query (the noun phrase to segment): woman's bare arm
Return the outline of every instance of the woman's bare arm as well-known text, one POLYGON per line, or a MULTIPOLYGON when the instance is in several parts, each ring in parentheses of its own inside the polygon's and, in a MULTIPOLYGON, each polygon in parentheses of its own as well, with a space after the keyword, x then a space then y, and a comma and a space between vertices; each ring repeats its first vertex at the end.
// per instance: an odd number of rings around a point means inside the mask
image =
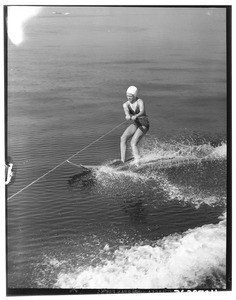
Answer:
POLYGON ((127 106, 127 103, 125 103, 124 102, 123 107, 125 114, 126 121, 127 120, 131 120, 131 116, 129 112, 129 110, 127 106))

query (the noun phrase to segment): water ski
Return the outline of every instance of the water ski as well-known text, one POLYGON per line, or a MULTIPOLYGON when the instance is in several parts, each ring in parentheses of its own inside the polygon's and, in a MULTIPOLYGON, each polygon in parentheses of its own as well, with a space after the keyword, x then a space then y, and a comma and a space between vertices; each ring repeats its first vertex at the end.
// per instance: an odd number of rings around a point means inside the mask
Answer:
POLYGON ((107 164, 103 165, 87 165, 79 164, 81 165, 79 166, 88 171, 95 171, 103 167, 110 167, 117 171, 124 171, 131 170, 135 171, 136 170, 140 170, 152 167, 156 167, 160 169, 172 167, 177 166, 184 164, 189 164, 199 162, 201 162, 205 160, 205 158, 193 158, 183 157, 173 156, 171 157, 166 157, 156 158, 148 160, 142 159, 137 163, 137 164, 133 162, 134 158, 131 158, 127 160, 123 163, 122 161, 118 159, 114 160, 107 164))
POLYGON ((79 164, 80 167, 86 170, 93 171, 98 169, 102 166, 94 165, 87 165, 79 164))
POLYGON ((123 162, 120 160, 116 160, 112 161, 109 165, 110 167, 114 167, 117 170, 122 170, 120 171, 127 170, 130 166, 131 164, 134 159, 133 157, 132 157, 128 159, 124 162, 123 162))
MULTIPOLYGON (((133 157, 129 158, 124 164, 121 160, 118 159, 114 160, 108 164, 107 165, 107 166, 116 168, 117 169, 122 169, 128 166, 130 163, 134 158, 133 157)), ((103 166, 101 165, 89 165, 79 164, 80 167, 86 170, 94 171, 97 170, 103 166)))

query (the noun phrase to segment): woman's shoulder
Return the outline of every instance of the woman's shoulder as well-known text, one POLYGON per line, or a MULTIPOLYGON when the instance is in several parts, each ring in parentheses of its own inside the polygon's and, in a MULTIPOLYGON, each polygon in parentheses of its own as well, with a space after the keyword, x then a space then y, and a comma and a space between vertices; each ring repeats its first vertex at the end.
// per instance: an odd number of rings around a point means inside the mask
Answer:
POLYGON ((128 107, 129 102, 127 100, 124 104, 123 102, 123 107, 128 107))
POLYGON ((137 101, 138 104, 143 104, 143 100, 140 98, 138 98, 137 101))

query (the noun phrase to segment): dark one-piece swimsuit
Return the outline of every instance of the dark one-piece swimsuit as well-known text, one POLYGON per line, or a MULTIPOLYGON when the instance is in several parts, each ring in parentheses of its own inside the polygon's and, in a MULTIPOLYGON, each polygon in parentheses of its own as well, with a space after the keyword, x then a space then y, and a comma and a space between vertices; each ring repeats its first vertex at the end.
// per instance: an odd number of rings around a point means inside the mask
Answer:
MULTIPOLYGON (((150 124, 149 125, 149 120, 147 116, 148 115, 144 115, 142 116, 141 116, 137 118, 133 122, 136 126, 141 127, 143 126, 147 128, 147 130, 149 130, 150 124)), ((137 104, 135 111, 131 108, 130 104, 128 104, 129 113, 133 116, 134 115, 138 114, 140 111, 139 107, 137 104)))

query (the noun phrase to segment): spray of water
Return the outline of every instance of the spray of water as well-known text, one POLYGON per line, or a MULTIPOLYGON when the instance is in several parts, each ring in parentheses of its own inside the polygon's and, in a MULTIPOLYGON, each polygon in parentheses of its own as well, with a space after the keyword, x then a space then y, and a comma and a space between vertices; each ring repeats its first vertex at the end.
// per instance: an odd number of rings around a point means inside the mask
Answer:
POLYGON ((18 46, 24 41, 24 28, 28 21, 32 18, 39 14, 39 13, 42 9, 41 7, 21 6, 11 6, 9 7, 8 8, 8 20, 7 24, 8 30, 8 36, 12 43, 18 46))
MULTIPOLYGON (((157 241, 155 245, 136 245, 129 248, 121 247, 114 252, 112 259, 105 260, 96 266, 89 266, 86 268, 77 268, 70 272, 61 271, 58 275, 55 287, 66 288, 175 288, 225 288, 226 262, 225 244, 226 238, 225 216, 222 216, 222 220, 217 224, 211 224, 198 227, 194 229, 190 229, 182 234, 174 234, 157 241)), ((109 250, 109 244, 105 247, 109 250)))
MULTIPOLYGON (((153 242, 130 244, 128 240, 121 246, 113 247, 112 243, 102 244, 89 260, 79 257, 75 263, 68 260, 55 260, 54 256, 48 258, 45 262, 47 269, 37 281, 40 287, 48 284, 48 277, 52 278, 50 287, 61 288, 161 288, 168 288, 179 289, 183 288, 216 289, 226 287, 226 214, 222 214, 218 224, 210 224, 190 229, 182 233, 177 232, 153 242)), ((107 195, 116 195, 119 202, 119 195, 122 194, 122 201, 132 196, 135 190, 135 196, 143 194, 149 205, 153 205, 154 201, 176 201, 191 204, 197 209, 202 204, 212 206, 225 203, 224 193, 214 192, 208 188, 212 186, 217 189, 219 181, 222 180, 221 169, 225 170, 225 165, 227 145, 223 143, 214 146, 205 142, 197 145, 171 144, 157 142, 155 146, 152 142, 141 147, 141 151, 145 153, 151 163, 149 168, 132 170, 132 167, 122 171, 105 164, 100 167, 93 175, 98 190, 107 195), (161 157, 169 157, 173 155, 187 158, 180 167, 171 167, 171 163, 166 169, 160 169, 155 160, 161 157), (188 158, 197 158, 196 163, 187 164, 188 158), (209 186, 204 185, 204 179, 211 180, 209 186), (206 159, 199 163, 198 159, 206 159), (209 172, 211 178, 207 178, 209 172), (212 172, 216 172, 216 177, 212 172)), ((77 249, 80 256, 81 250, 77 249)))
POLYGON ((95 176, 98 190, 100 193, 122 195, 129 198, 133 189, 137 194, 143 192, 149 198, 158 198, 158 202, 160 203, 159 193, 162 193, 162 197, 163 201, 177 201, 187 205, 191 204, 197 209, 203 204, 211 206, 224 205, 226 199, 224 193, 215 192, 211 189, 202 188, 206 179, 213 181, 212 186, 216 185, 219 186, 218 177, 214 175, 213 168, 210 175, 206 172, 204 164, 214 164, 215 172, 219 173, 225 163, 227 148, 225 143, 215 147, 209 144, 193 145, 158 143, 154 145, 152 140, 151 146, 150 143, 142 146, 141 150, 144 155, 143 161, 141 162, 140 166, 136 167, 131 166, 124 170, 118 170, 108 165, 103 165, 95 172, 95 176), (167 159, 164 170, 160 167, 164 166, 159 162, 167 159), (168 159, 173 156, 175 159, 168 159))

